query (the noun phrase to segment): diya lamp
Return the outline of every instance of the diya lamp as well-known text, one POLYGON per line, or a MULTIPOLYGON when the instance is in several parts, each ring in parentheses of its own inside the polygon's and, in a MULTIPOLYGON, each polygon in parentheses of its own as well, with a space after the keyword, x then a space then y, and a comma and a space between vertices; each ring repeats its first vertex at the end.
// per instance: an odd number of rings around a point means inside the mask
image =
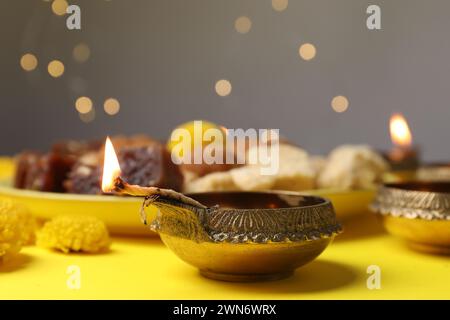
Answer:
POLYGON ((120 166, 111 141, 106 139, 104 169, 102 181, 102 191, 123 195, 143 197, 141 215, 143 222, 147 224, 145 208, 150 205, 157 206, 159 212, 154 220, 149 222, 151 230, 157 232, 168 248, 184 261, 198 268, 203 276, 217 280, 232 281, 254 281, 278 279, 292 275, 295 269, 315 259, 331 242, 337 234, 341 232, 341 225, 337 222, 333 207, 329 200, 320 197, 303 195, 293 192, 214 192, 193 194, 189 196, 168 189, 130 185, 120 177, 120 166))
POLYGON ((404 240, 411 248, 429 253, 444 254, 450 254, 450 182, 437 182, 415 181, 411 182, 390 183, 385 184, 379 188, 377 195, 371 206, 373 211, 379 214, 387 231, 392 234, 404 240))
POLYGON ((443 162, 441 163, 430 163, 420 166, 417 171, 416 176, 416 180, 427 181, 439 181, 450 182, 450 163, 443 162))
POLYGON ((393 147, 386 155, 387 158, 390 163, 393 170, 415 170, 418 166, 419 162, 418 157, 418 149, 413 146, 412 134, 407 121, 401 114, 393 114, 390 119, 390 135, 393 147))
POLYGON ((393 146, 388 152, 384 152, 383 154, 385 158, 389 163, 391 167, 391 172, 388 176, 388 180, 399 181, 414 179, 416 170, 419 165, 419 149, 413 145, 412 134, 407 121, 401 114, 393 114, 390 119, 389 127, 390 131, 390 135, 393 146))
POLYGON ((394 148, 386 155, 393 169, 385 178, 385 183, 379 187, 377 194, 370 208, 379 215, 386 230, 393 235, 402 239, 413 249, 429 253, 444 254, 450 254, 450 182, 443 182, 445 176, 450 177, 447 166, 447 175, 443 174, 444 166, 439 168, 435 167, 418 168, 419 162, 417 148, 413 148, 411 132, 407 123, 403 116, 396 114, 391 117, 390 130, 394 148))

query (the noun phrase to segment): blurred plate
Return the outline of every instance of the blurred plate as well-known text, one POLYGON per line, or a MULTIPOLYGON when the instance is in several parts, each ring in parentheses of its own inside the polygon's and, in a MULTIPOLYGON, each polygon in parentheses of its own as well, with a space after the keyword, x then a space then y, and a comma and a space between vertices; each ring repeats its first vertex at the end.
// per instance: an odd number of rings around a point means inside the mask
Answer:
MULTIPOLYGON (((78 215, 90 215, 95 216, 104 221, 112 234, 133 235, 155 235, 145 226, 140 222, 139 212, 142 202, 141 198, 87 195, 67 194, 34 191, 18 189, 11 187, 11 179, 2 179, 0 182, 0 196, 11 198, 26 205, 35 216, 45 220, 61 214, 78 215)), ((352 216, 364 213, 367 209, 375 194, 374 190, 358 190, 354 191, 332 190, 321 189, 302 192, 305 194, 311 194, 325 197, 331 200, 337 213, 338 219, 344 220, 352 216)), ((150 222, 157 214, 157 209, 150 206, 147 211, 150 222)))
POLYGON ((8 157, 4 157, 0 156, 0 179, 6 178, 7 177, 11 177, 14 173, 14 162, 12 158, 8 157))
MULTIPOLYGON (((109 230, 112 234, 131 235, 156 235, 140 222, 139 210, 143 200, 142 198, 88 195, 68 194, 35 191, 18 189, 11 187, 11 179, 2 179, 0 182, 0 196, 7 197, 22 203, 28 207, 32 214, 41 219, 47 220, 58 215, 66 214, 71 215, 88 215, 95 216, 105 222, 109 230)), ((150 207, 146 210, 150 221, 156 216, 157 208, 150 207)))
POLYGON ((318 189, 316 190, 311 190, 302 192, 302 193, 320 196, 327 198, 332 201, 338 219, 343 220, 359 215, 369 212, 369 206, 375 197, 376 189, 354 190, 326 189, 318 189))

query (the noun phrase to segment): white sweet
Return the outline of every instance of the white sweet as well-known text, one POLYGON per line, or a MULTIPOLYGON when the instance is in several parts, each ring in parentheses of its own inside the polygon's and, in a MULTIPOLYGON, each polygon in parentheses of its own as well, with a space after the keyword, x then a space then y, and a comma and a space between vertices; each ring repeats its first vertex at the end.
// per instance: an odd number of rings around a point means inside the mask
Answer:
POLYGON ((279 171, 276 177, 276 181, 273 189, 280 190, 300 191, 314 189, 315 185, 316 171, 311 161, 311 159, 308 153, 302 149, 288 144, 280 144, 280 162, 279 171))
POLYGON ((242 167, 230 170, 231 175, 234 183, 240 190, 249 191, 255 191, 268 190, 272 188, 275 182, 275 177, 271 175, 261 175, 261 167, 254 165, 248 165, 242 167))
MULTIPOLYGON (((224 172, 217 172, 208 174, 203 177, 186 182, 185 188, 184 192, 228 191, 240 190, 245 191, 280 190, 300 191, 315 188, 315 181, 317 174, 317 170, 314 166, 307 152, 302 149, 292 145, 286 144, 279 144, 279 166, 277 171, 272 175, 263 175, 262 165, 255 164, 247 165, 224 172)), ((257 151, 256 147, 248 149, 247 156, 247 160, 252 156, 256 156, 257 151)))
POLYGON ((343 145, 333 150, 328 157, 327 163, 321 172, 318 178, 318 186, 322 188, 360 189, 373 187, 376 183, 381 181, 383 173, 388 170, 388 163, 376 152, 367 145, 343 145))
MULTIPOLYGON (((315 185, 316 171, 307 152, 300 148, 289 144, 279 144, 279 167, 277 172, 271 176, 260 177, 259 179, 264 179, 268 182, 269 177, 274 181, 269 189, 299 191, 310 189, 313 189, 315 185)), ((248 150, 248 158, 252 156, 258 151, 255 147, 248 150)))
POLYGON ((229 171, 223 172, 217 172, 211 173, 197 179, 192 180, 185 183, 185 188, 184 192, 188 193, 193 192, 198 192, 221 191, 234 191, 239 189, 235 184, 229 171))

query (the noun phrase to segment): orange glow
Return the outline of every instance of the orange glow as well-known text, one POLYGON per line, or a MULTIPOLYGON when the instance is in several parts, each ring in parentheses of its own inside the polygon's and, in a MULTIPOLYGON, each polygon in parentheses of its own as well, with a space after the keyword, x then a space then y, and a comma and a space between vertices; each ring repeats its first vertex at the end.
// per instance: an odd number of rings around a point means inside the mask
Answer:
POLYGON ((121 175, 121 171, 118 159, 112 143, 109 137, 107 137, 105 145, 104 164, 103 168, 102 187, 103 192, 111 192, 114 186, 114 180, 121 175))
POLYGON ((405 118, 400 114, 393 114, 390 119, 390 132, 392 143, 398 146, 403 147, 410 147, 412 144, 412 137, 410 129, 408 124, 405 118))

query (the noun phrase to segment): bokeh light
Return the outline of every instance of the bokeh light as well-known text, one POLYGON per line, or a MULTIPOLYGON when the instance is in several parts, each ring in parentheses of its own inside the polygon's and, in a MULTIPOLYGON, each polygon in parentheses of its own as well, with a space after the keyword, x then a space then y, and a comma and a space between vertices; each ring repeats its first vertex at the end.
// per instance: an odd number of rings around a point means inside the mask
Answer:
POLYGON ((88 45, 84 43, 78 43, 74 48, 72 53, 74 60, 80 63, 86 62, 89 59, 91 51, 88 45))
POLYGON ((26 71, 31 71, 35 69, 37 67, 38 63, 36 56, 30 53, 26 53, 21 57, 20 62, 21 67, 26 71))
POLYGON ((235 27, 236 31, 242 34, 245 34, 249 32, 251 28, 252 24, 251 19, 245 16, 241 16, 235 20, 235 27))
POLYGON ((231 92, 232 90, 232 86, 229 80, 222 79, 218 81, 217 81, 215 85, 215 90, 218 95, 224 97, 224 96, 228 96, 231 92))
POLYGON ((334 97, 331 102, 331 106, 334 111, 338 113, 342 113, 346 111, 348 109, 349 103, 347 97, 340 95, 334 97))
POLYGON ((68 6, 68 2, 65 0, 54 0, 51 6, 53 13, 57 15, 61 16, 66 14, 66 10, 68 6))
POLYGON ((117 114, 120 110, 120 104, 118 100, 114 98, 109 98, 105 100, 104 105, 104 110, 107 114, 112 116, 117 114))
POLYGON ((288 0, 272 0, 272 5, 273 9, 280 12, 283 11, 287 8, 288 4, 288 0))
POLYGON ((299 54, 301 58, 308 61, 309 60, 313 59, 316 55, 316 49, 314 45, 310 43, 303 43, 299 48, 299 54))
POLYGON ((64 65, 61 61, 57 60, 52 60, 48 65, 48 72, 51 76, 56 78, 62 76, 64 72, 65 68, 64 65))
POLYGON ((92 111, 93 104, 91 99, 89 97, 83 96, 77 99, 75 103, 76 110, 81 114, 86 114, 92 111))

